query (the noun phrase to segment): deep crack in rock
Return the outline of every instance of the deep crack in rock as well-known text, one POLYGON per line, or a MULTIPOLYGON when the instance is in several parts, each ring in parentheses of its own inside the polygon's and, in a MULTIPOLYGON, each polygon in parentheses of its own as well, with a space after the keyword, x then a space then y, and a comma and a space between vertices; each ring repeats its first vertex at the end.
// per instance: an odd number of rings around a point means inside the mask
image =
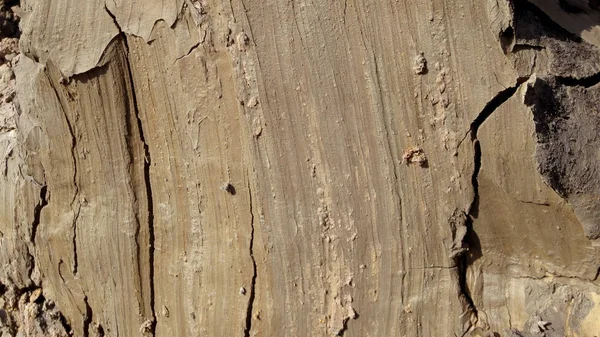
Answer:
POLYGON ((255 290, 257 274, 257 267, 253 249, 254 247, 254 237, 255 233, 254 218, 253 208, 252 193, 249 180, 248 183, 249 207, 250 211, 251 219, 250 223, 251 227, 249 247, 249 253, 252 261, 253 271, 253 275, 251 281, 250 291, 246 316, 244 332, 244 337, 250 337, 250 334, 252 326, 252 318, 253 308, 255 297, 255 290))
POLYGON ((126 54, 126 59, 127 75, 131 86, 132 106, 137 122, 140 140, 143 144, 144 152, 144 179, 146 190, 148 216, 149 254, 149 267, 150 299, 150 308, 152 313, 151 324, 149 328, 149 333, 155 337, 157 320, 155 306, 155 287, 154 283, 155 275, 154 257, 155 253, 154 209, 153 208, 153 197, 150 174, 151 157, 150 155, 149 146, 146 141, 142 121, 139 114, 138 104, 131 64, 129 59, 130 55, 130 51, 126 35, 122 30, 118 23, 116 16, 104 5, 105 11, 112 19, 119 32, 125 48, 126 54))
POLYGON ((594 86, 600 83, 600 72, 583 78, 578 78, 559 76, 555 77, 557 82, 565 86, 581 86, 587 88, 594 86))
POLYGON ((32 224, 30 241, 35 245, 35 242, 38 228, 40 224, 41 218, 41 213, 43 208, 48 205, 47 192, 47 185, 43 185, 40 190, 40 201, 34 209, 34 218, 32 224))
POLYGON ((492 98, 484 107, 481 111, 476 117, 470 125, 470 129, 471 139, 473 141, 477 139, 477 133, 481 125, 490 117, 493 112, 515 94, 519 87, 530 78, 528 77, 519 77, 516 82, 516 84, 501 91, 492 98))
POLYGON ((190 47, 190 48, 187 53, 181 56, 177 57, 173 63, 174 64, 178 61, 188 56, 196 49, 200 46, 202 42, 197 42, 197 43, 190 47))
POLYGON ((84 316, 83 325, 83 337, 89 337, 90 324, 91 324, 93 317, 93 312, 88 302, 88 297, 84 295, 84 301, 86 309, 84 316))
POLYGON ((77 210, 75 213, 72 224, 72 228, 73 232, 72 241, 74 255, 73 260, 74 258, 73 265, 73 270, 72 270, 74 275, 77 275, 78 271, 78 267, 79 261, 78 262, 77 230, 77 223, 81 210, 81 205, 79 205, 77 210))
POLYGON ((471 295, 467 280, 467 271, 472 261, 472 256, 482 253, 473 251, 480 250, 477 243, 474 242, 475 235, 474 226, 474 219, 477 218, 479 207, 479 182, 478 180, 481 167, 482 152, 481 145, 477 137, 478 131, 483 124, 497 109, 515 94, 520 86, 530 78, 528 77, 519 77, 514 85, 503 90, 496 94, 484 107, 471 123, 469 131, 474 152, 473 165, 473 172, 471 178, 471 183, 473 191, 473 199, 466 212, 466 217, 464 224, 466 227, 466 234, 464 237, 465 244, 470 251, 459 251, 451 256, 457 268, 460 296, 465 302, 468 311, 471 310, 475 320, 463 333, 463 335, 467 333, 472 326, 479 320, 479 314, 478 309, 471 295))

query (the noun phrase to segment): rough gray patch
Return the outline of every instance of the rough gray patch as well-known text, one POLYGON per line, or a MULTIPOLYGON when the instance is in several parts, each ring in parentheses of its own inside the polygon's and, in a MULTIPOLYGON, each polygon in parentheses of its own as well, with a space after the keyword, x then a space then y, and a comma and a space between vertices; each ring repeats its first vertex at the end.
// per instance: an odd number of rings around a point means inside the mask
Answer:
POLYGON ((556 23, 537 7, 525 1, 514 1, 513 18, 513 26, 504 33, 501 40, 504 48, 515 54, 523 50, 535 50, 538 54, 547 56, 549 64, 546 69, 537 69, 538 74, 541 72, 550 75, 580 79, 593 75, 600 72, 600 50, 596 47, 567 31, 556 23))
POLYGON ((574 83, 572 79, 546 78, 538 78, 528 84, 525 96, 525 103, 532 109, 537 137, 536 158, 539 165, 539 170, 548 185, 571 203, 578 218, 582 224, 587 237, 591 239, 600 238, 600 140, 597 133, 600 128, 600 86, 596 85, 588 87, 574 83))
POLYGON ((582 321, 588 318, 594 306, 593 302, 586 295, 587 291, 579 286, 567 285, 555 282, 546 283, 546 280, 538 280, 532 279, 524 282, 536 282, 540 285, 527 287, 527 292, 525 296, 526 310, 530 315, 524 325, 520 329, 512 328, 507 328, 501 336, 518 337, 561 337, 573 335, 585 335, 580 326, 582 321))
POLYGON ((0 336, 4 337, 8 336, 39 337, 69 337, 72 335, 69 327, 66 321, 53 302, 44 298, 42 288, 19 289, 12 286, 0 283, 2 290, 2 294, 0 294, 0 336))
POLYGON ((501 41, 505 49, 516 55, 515 64, 520 73, 531 74, 536 72, 538 79, 529 84, 525 99, 525 103, 532 108, 538 141, 536 155, 540 172, 549 186, 571 203, 587 237, 593 239, 600 238, 600 182, 597 174, 600 157, 596 135, 600 125, 598 107, 600 92, 595 86, 600 80, 600 50, 564 29, 536 6, 524 0, 514 0, 512 26, 504 32, 501 41), (522 58, 529 60, 523 63, 522 58))
POLYGON ((571 77, 575 79, 580 79, 591 76, 600 71, 600 52, 596 47, 586 43, 578 43, 576 48, 572 45, 573 41, 567 42, 559 42, 554 40, 547 43, 552 54, 550 58, 550 69, 553 74, 557 76, 571 77))
POLYGON ((581 323, 589 314, 594 304, 583 294, 569 290, 565 287, 560 287, 557 293, 559 296, 549 298, 540 294, 545 301, 538 302, 543 304, 535 314, 531 316, 525 324, 524 336, 562 337, 566 336, 569 332, 578 332, 581 323), (565 318, 565 312, 571 312, 567 319, 569 325, 567 329, 565 318), (569 307, 573 307, 570 311, 569 307))
POLYGON ((580 330, 581 323, 590 313, 594 307, 594 303, 585 295, 581 295, 576 298, 575 297, 572 311, 572 315, 573 319, 572 318, 570 322, 573 330, 576 331, 580 330))
POLYGON ((17 36, 17 38, 20 33, 18 27, 19 19, 13 12, 10 8, 12 6, 18 5, 18 1, 12 1, 4 0, 0 2, 0 36, 5 37, 10 37, 17 36))

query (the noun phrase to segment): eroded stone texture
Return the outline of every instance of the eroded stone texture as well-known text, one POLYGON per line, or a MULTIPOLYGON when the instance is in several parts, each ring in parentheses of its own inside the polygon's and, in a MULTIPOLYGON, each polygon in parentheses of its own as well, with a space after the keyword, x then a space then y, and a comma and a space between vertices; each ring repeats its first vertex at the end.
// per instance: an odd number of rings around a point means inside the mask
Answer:
POLYGON ((592 76, 600 72, 600 51, 598 47, 581 40, 578 36, 564 29, 539 8, 527 1, 514 1, 510 25, 500 33, 500 40, 507 55, 512 61, 520 76, 525 77, 534 74, 541 76, 555 76, 582 79, 592 76))
POLYGON ((492 0, 482 3, 462 0, 407 2, 152 1, 60 2, 44 0, 22 3, 23 56, 16 71, 20 112, 6 114, 6 155, 0 211, 2 282, 30 291, 43 287, 44 301, 53 300, 64 316, 63 330, 77 336, 440 336, 589 334, 597 330, 599 253, 583 232, 592 233, 581 217, 581 191, 593 196, 594 183, 573 184, 566 175, 549 181, 549 169, 593 175, 594 107, 592 82, 599 69, 597 46, 582 41, 576 32, 567 32, 539 7, 525 1, 492 0), (577 121, 589 121, 585 133, 576 135, 572 153, 551 157, 542 148, 564 144, 577 121), (549 115, 542 96, 554 97, 558 110, 549 115), (566 163, 582 154, 591 171, 566 163), (534 89, 545 83, 549 91, 534 89))
POLYGON ((598 149, 600 145, 598 134, 600 127, 600 85, 588 86, 574 82, 565 84, 555 78, 536 78, 528 87, 524 102, 532 108, 538 142, 536 149, 536 158, 539 164, 539 169, 546 182, 550 186, 571 203, 587 237, 591 239, 600 239, 600 179, 598 149))
POLYGON ((32 337, 69 337, 72 333, 65 318, 58 310, 53 301, 48 300, 44 297, 42 288, 17 289, 10 285, 0 284, 1 291, 0 300, 0 336, 7 337, 17 336, 32 337))

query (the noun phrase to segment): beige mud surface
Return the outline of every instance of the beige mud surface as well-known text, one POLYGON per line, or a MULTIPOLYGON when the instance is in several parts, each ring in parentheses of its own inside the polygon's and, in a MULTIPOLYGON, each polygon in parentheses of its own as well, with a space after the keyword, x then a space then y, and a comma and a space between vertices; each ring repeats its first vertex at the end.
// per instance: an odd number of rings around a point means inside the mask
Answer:
POLYGON ((2 56, 14 34, 1 41, 0 188, 1 336, 183 336, 566 336, 594 337, 600 329, 600 271, 597 133, 600 61, 597 5, 580 0, 563 1, 563 6, 517 0, 374 1, 122 0, 92 1, 22 0, 16 11, 21 18, 20 55, 2 56))

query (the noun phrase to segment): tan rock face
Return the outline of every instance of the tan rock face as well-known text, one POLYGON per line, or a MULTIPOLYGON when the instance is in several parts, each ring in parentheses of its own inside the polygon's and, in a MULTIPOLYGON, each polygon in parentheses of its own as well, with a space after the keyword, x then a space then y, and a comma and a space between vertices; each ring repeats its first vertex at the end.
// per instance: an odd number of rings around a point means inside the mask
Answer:
POLYGON ((594 43, 597 5, 583 1, 556 8, 525 1, 371 2, 123 1, 22 1, 16 11, 21 17, 20 56, 14 57, 14 35, 0 42, 4 64, 0 68, 3 95, 12 97, 0 105, 0 198, 0 255, 3 304, 0 319, 7 335, 40 336, 342 336, 595 336, 600 308, 598 222, 597 94, 600 53, 594 43), (591 20, 585 34, 562 19, 584 14, 591 20))

